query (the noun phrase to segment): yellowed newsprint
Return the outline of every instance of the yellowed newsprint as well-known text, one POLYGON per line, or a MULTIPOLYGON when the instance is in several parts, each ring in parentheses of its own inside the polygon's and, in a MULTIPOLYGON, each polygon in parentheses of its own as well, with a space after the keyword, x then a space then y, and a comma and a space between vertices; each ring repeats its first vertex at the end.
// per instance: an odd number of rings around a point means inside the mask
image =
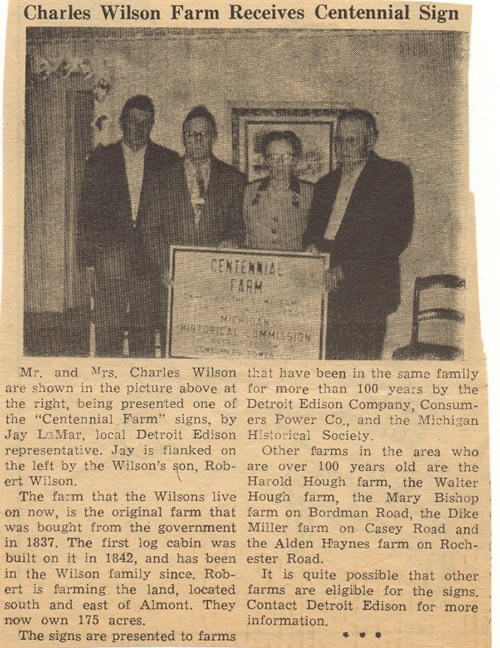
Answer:
POLYGON ((408 648, 486 647, 490 645, 490 544, 487 379, 479 323, 474 216, 469 184, 467 95, 471 6, 439 3, 306 1, 169 3, 164 0, 133 0, 123 3, 10 0, 4 94, 4 257, 1 321, 1 647, 201 646, 251 648, 408 648))

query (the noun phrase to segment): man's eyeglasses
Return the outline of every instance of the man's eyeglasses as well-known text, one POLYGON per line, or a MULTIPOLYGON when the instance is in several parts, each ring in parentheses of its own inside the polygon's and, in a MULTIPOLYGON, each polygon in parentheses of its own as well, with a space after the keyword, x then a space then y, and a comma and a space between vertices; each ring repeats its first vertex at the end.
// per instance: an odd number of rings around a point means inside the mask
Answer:
POLYGON ((293 153, 284 153, 282 154, 272 155, 268 155, 267 154, 266 159, 270 160, 281 161, 286 161, 294 159, 295 157, 293 153))
POLYGON ((184 131, 184 136, 189 138, 196 139, 202 139, 212 135, 212 131, 184 131))

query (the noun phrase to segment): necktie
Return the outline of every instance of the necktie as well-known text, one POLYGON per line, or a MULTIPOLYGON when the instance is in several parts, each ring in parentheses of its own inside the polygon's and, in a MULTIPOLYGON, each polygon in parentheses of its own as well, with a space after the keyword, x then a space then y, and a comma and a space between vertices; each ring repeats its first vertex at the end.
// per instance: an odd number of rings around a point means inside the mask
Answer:
POLYGON ((198 190, 198 200, 196 204, 194 209, 195 221, 195 226, 198 227, 201 218, 202 208, 204 203, 205 195, 205 186, 204 182, 203 175, 200 169, 197 169, 196 174, 196 179, 198 190))
POLYGON ((205 197, 205 186, 204 182, 203 175, 200 169, 198 169, 196 173, 196 179, 198 187, 199 197, 199 198, 204 199, 205 197))

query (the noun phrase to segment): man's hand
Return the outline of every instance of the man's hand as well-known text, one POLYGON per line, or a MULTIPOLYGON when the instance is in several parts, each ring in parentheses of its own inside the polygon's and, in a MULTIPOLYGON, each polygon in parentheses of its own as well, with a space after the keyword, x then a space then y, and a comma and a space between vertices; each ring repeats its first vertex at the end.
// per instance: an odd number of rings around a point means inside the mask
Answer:
POLYGON ((218 245, 219 248, 237 248, 240 246, 234 240, 230 239, 227 239, 220 241, 218 245))
POLYGON ((338 289, 340 285, 344 278, 344 275, 341 266, 336 266, 326 271, 325 272, 325 291, 335 293, 338 289))
POLYGON ((311 243, 305 248, 305 252, 316 255, 318 255, 320 254, 320 250, 312 243, 311 243))
POLYGON ((161 282, 164 287, 168 289, 169 288, 171 284, 170 273, 168 269, 164 269, 161 274, 161 282))

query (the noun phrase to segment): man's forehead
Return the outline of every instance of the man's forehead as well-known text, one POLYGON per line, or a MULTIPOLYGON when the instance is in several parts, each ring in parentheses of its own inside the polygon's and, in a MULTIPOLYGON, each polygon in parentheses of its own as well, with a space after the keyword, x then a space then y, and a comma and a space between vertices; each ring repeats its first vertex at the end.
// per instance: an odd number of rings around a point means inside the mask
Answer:
POLYGON ((338 130, 344 133, 353 133, 353 134, 366 132, 370 130, 366 120, 362 118, 352 117, 346 117, 340 119, 338 123, 338 130))
POLYGON ((153 119, 153 115, 152 111, 148 110, 144 110, 139 108, 133 107, 129 112, 130 117, 137 121, 141 121, 145 122, 153 119))
POLYGON ((201 116, 197 116, 199 117, 194 117, 189 120, 185 125, 185 130, 195 131, 198 132, 202 132, 206 130, 210 127, 210 123, 207 117, 201 116))
POLYGON ((292 144, 290 140, 284 139, 278 139, 271 141, 268 145, 268 149, 269 151, 273 150, 278 151, 288 151, 292 149, 292 144))

